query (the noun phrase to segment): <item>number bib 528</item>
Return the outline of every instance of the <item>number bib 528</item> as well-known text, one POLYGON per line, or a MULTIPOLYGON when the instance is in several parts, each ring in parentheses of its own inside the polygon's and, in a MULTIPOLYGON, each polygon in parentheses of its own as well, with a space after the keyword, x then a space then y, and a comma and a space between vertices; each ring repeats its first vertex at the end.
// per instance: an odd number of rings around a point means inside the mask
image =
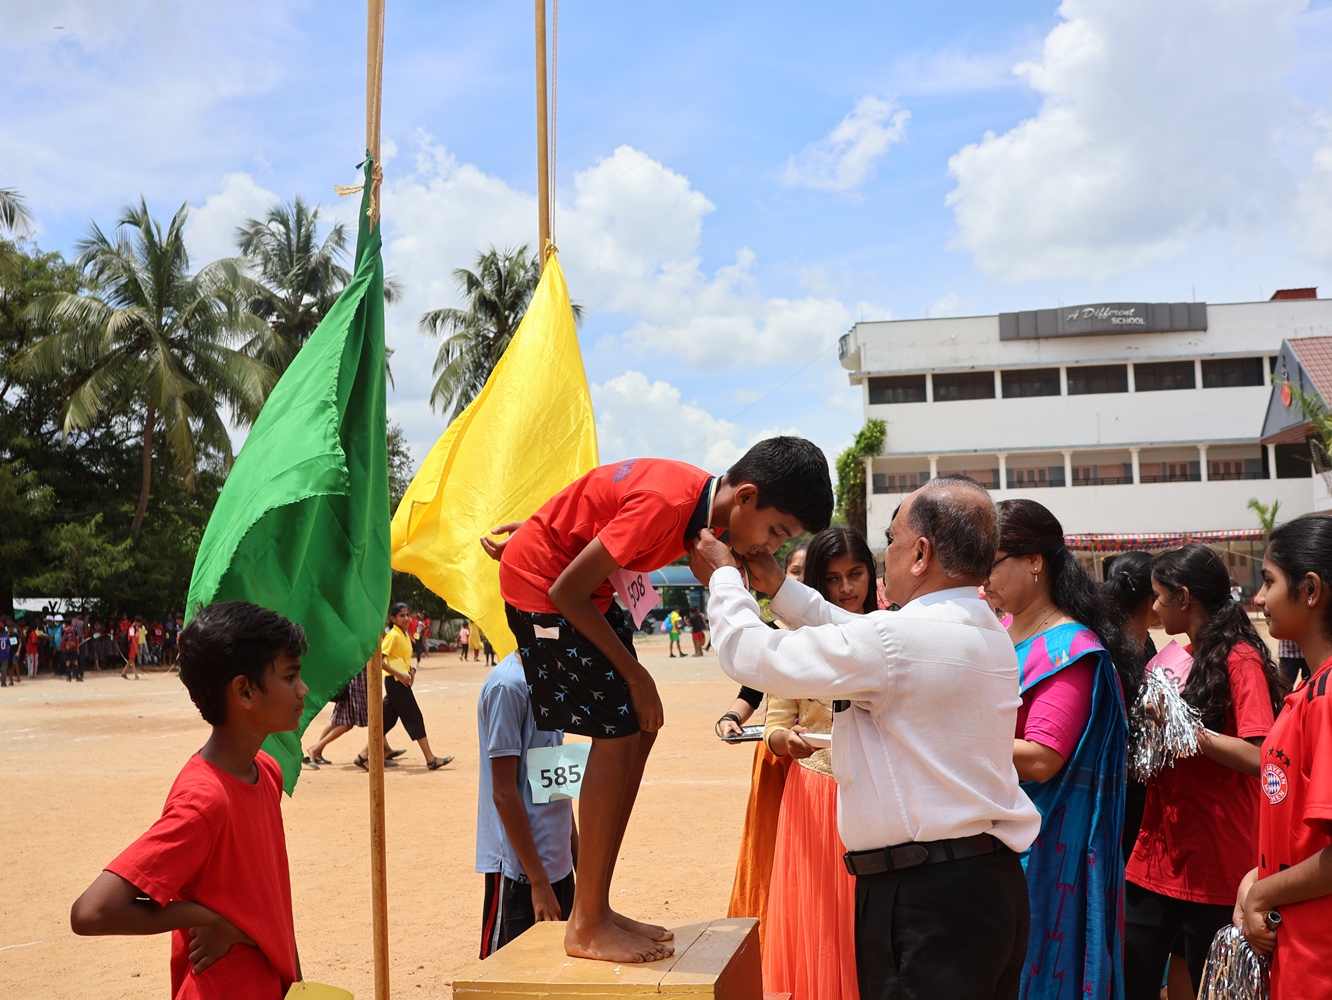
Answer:
POLYGON ((591 744, 587 742, 579 742, 556 747, 534 748, 527 751, 528 780, 534 804, 540 804, 578 797, 585 772, 591 744))

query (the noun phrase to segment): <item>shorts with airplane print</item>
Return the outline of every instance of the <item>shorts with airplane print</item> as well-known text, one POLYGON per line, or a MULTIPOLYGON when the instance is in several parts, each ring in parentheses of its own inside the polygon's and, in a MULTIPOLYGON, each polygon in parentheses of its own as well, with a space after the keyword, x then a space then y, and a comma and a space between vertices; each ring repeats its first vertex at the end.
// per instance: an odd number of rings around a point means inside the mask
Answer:
MULTIPOLYGON (((561 731, 589 737, 611 739, 634 735, 640 728, 628 685, 602 652, 559 614, 522 611, 506 603, 507 620, 519 647, 536 727, 540 731, 561 731)), ((630 654, 635 656, 632 626, 625 611, 613 603, 604 617, 630 654)))

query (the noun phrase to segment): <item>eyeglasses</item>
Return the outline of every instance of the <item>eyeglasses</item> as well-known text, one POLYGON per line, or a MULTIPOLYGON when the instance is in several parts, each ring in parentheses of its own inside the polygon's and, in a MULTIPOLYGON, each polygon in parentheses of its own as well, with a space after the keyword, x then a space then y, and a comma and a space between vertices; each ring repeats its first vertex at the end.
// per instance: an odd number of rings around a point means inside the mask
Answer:
POLYGON ((1013 553, 999 558, 994 561, 991 567, 991 573, 999 565, 1008 559, 1013 558, 1013 553))

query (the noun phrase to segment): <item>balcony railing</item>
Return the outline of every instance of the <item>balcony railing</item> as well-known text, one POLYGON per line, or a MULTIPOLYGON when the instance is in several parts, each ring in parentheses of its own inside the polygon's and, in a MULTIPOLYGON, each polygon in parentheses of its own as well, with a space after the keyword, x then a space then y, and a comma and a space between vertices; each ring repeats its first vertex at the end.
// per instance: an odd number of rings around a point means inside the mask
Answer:
POLYGON ((1209 472, 1209 481, 1228 481, 1261 480, 1269 478, 1261 472, 1243 471, 1241 472, 1209 472))
POLYGON ((1180 473, 1175 474, 1155 475, 1140 475, 1140 483, 1198 482, 1201 481, 1201 473, 1190 473, 1186 474, 1180 473))
POLYGON ((1133 481, 1131 476, 1097 476, 1077 478, 1073 480, 1073 486, 1091 486, 1131 484, 1133 481))

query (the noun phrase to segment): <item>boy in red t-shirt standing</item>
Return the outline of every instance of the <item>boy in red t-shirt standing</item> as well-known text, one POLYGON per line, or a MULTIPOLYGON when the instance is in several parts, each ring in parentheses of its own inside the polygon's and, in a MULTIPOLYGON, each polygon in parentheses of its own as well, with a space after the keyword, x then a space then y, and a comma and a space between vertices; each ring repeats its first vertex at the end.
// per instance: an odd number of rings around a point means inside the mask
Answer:
POLYGON ((172 786, 159 821, 108 865, 71 908, 71 927, 79 935, 136 935, 172 932, 172 999, 227 997, 282 1000, 292 983, 301 978, 294 932, 289 872, 280 805, 282 783, 279 765, 259 748, 269 734, 297 729, 308 689, 300 676, 300 659, 307 647, 302 627, 256 605, 240 601, 212 604, 200 610, 180 636, 180 676, 212 733, 202 749, 189 759, 172 786))
POLYGON ((654 681, 635 657, 632 622, 614 602, 614 579, 623 570, 633 574, 655 570, 680 558, 707 527, 744 555, 775 551, 789 537, 826 528, 834 505, 826 458, 811 441, 781 436, 758 443, 719 479, 684 463, 646 457, 597 468, 564 489, 525 522, 495 529, 494 534, 513 533, 507 541, 482 540, 485 548, 500 561, 500 580, 508 621, 518 643, 538 730, 572 732, 593 739, 580 797, 579 887, 564 937, 568 955, 618 962, 653 961, 673 954, 668 929, 626 918, 609 908, 609 891, 616 859, 663 710, 654 681))

